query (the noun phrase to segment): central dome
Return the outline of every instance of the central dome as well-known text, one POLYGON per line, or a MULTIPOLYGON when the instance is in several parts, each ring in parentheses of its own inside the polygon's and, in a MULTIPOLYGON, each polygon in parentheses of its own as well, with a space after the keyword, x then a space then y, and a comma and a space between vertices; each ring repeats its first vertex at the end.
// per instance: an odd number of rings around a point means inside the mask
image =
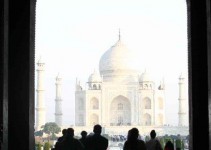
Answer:
POLYGON ((115 45, 114 45, 108 50, 103 54, 100 60, 99 65, 100 74, 103 76, 112 75, 121 75, 132 74, 132 72, 137 71, 137 68, 135 66, 136 58, 133 52, 128 49, 122 42, 120 39, 119 39, 115 45))

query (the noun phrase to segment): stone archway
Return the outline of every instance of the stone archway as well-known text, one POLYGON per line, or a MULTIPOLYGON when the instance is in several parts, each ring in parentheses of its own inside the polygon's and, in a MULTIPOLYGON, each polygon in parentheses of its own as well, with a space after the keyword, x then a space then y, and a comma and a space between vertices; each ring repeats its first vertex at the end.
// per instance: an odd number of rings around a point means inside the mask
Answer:
POLYGON ((144 103, 144 109, 151 109, 152 104, 151 103, 151 99, 147 97, 145 97, 143 101, 144 103))
POLYGON ((120 95, 116 97, 111 101, 110 108, 110 125, 113 126, 127 125, 131 125, 131 104, 128 98, 125 97, 121 95, 120 95))

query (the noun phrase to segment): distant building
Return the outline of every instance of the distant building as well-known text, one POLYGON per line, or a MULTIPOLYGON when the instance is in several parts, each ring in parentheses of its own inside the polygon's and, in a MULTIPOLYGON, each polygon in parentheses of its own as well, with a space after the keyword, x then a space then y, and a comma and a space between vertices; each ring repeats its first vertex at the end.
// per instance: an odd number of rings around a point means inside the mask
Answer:
POLYGON ((139 68, 135 68, 133 64, 135 60, 129 49, 123 44, 119 34, 119 40, 108 50, 104 53, 100 60, 99 65, 99 74, 97 70, 92 73, 89 78, 87 83, 88 89, 83 89, 80 82, 76 81, 75 99, 75 126, 92 126, 96 124, 101 124, 105 126, 119 126, 140 125, 145 126, 164 125, 166 120, 165 111, 165 86, 163 80, 157 87, 154 82, 150 77, 147 71, 143 72, 138 72, 139 68))
MULTIPOLYGON (((95 70, 88 78, 87 87, 83 89, 79 81, 76 80, 75 99, 75 126, 85 126, 90 127, 96 124, 100 124, 107 127, 112 126, 131 126, 135 125, 142 126, 162 126, 166 124, 165 105, 165 86, 164 81, 161 81, 157 87, 155 83, 147 71, 141 72, 135 67, 134 63, 136 60, 134 56, 122 42, 119 35, 119 40, 108 50, 101 57, 99 64, 99 71, 95 70)), ((44 78, 45 64, 40 59, 37 64, 37 89, 36 120, 35 131, 40 130, 41 126, 46 123, 46 114, 44 92, 44 78)), ((179 104, 178 115, 179 119, 178 124, 179 127, 187 127, 187 114, 185 92, 185 77, 181 74, 179 78, 179 104)), ((62 120, 63 113, 62 112, 62 91, 61 87, 62 83, 62 78, 58 75, 56 78, 56 88, 55 111, 55 122, 61 127, 63 127, 62 120)))

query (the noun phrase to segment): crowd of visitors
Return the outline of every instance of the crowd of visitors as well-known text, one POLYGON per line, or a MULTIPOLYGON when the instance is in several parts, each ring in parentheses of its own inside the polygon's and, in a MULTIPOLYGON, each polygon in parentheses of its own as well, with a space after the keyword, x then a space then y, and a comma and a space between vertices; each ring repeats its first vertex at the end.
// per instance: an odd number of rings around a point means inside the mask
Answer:
MULTIPOLYGON (((62 132, 63 135, 60 137, 58 139, 53 150, 108 150, 108 139, 104 137, 101 135, 102 127, 99 125, 95 125, 93 129, 93 134, 87 135, 87 131, 82 131, 81 134, 81 138, 79 139, 74 138, 74 130, 73 128, 63 129, 62 132)), ((161 144, 157 138, 156 137, 156 133, 153 129, 150 133, 150 140, 146 142, 143 140, 139 138, 139 131, 137 128, 133 128, 128 131, 126 142, 125 140, 123 147, 123 150, 174 150, 174 146, 172 142, 170 140, 166 142, 165 146, 166 147, 162 148, 161 144)))
POLYGON ((58 138, 58 140, 55 145, 55 149, 54 147, 53 150, 107 150, 108 146, 108 139, 104 138, 106 137, 101 136, 102 127, 99 125, 95 125, 93 130, 94 134, 92 135, 87 136, 87 132, 86 131, 82 131, 81 134, 81 139, 77 140, 79 139, 74 138, 74 132, 73 128, 63 129, 62 133, 63 135, 62 137, 58 138))

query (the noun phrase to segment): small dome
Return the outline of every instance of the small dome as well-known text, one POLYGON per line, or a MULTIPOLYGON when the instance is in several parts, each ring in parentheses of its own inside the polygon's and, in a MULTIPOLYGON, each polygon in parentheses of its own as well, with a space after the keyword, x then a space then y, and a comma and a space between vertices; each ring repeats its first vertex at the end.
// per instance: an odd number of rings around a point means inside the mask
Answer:
POLYGON ((102 78, 101 78, 99 73, 95 71, 89 76, 89 77, 88 81, 91 82, 102 82, 102 78))
POLYGON ((153 81, 151 77, 147 71, 143 72, 145 73, 142 73, 141 77, 139 78, 139 82, 153 81))

